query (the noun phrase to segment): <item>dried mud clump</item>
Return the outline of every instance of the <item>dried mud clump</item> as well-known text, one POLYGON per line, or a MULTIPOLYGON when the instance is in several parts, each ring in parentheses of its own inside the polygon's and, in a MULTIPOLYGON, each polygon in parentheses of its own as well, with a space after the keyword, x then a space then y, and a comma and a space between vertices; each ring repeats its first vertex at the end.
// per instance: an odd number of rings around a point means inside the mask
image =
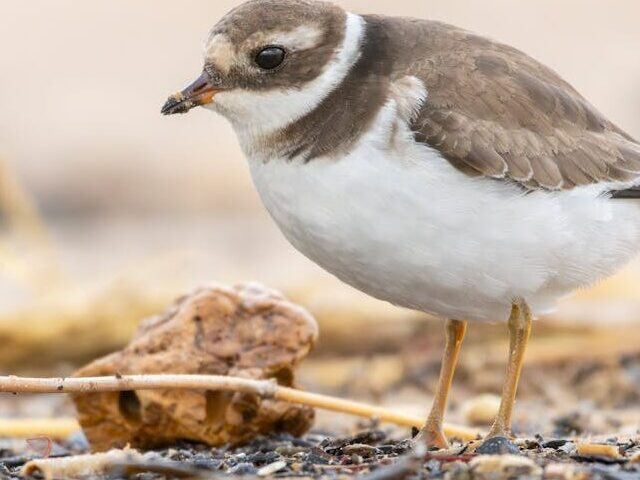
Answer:
MULTIPOLYGON (((122 350, 95 361, 76 372, 79 377, 107 375, 172 373, 229 375, 255 379, 275 379, 283 386, 295 386, 295 368, 307 355, 317 339, 317 323, 305 310, 289 302, 280 293, 252 284, 226 288, 218 287, 202 288, 180 299, 165 314, 144 321, 128 346, 122 350)), ((123 447, 128 444, 135 447, 146 448, 172 444, 179 440, 203 442, 213 446, 244 443, 260 434, 283 432, 300 435, 306 432, 312 424, 314 413, 310 408, 238 392, 159 390, 85 394, 73 396, 80 422, 93 449, 99 451, 123 447)))

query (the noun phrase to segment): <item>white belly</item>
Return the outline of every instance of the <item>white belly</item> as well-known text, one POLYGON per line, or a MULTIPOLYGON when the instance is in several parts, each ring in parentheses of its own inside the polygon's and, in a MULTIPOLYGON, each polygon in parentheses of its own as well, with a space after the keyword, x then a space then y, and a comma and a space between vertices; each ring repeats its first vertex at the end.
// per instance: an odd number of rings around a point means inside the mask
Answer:
POLYGON ((593 188, 555 193, 542 192, 522 195, 520 190, 503 182, 465 176, 457 171, 430 149, 407 142, 394 149, 383 148, 366 137, 349 156, 341 159, 316 159, 306 164, 279 159, 250 162, 253 179, 266 207, 289 241, 306 256, 347 283, 379 299, 444 317, 482 321, 503 321, 507 319, 512 299, 520 297, 528 301, 536 314, 551 310, 559 297, 611 274, 633 257, 640 247, 640 208, 632 203, 598 198, 593 188))

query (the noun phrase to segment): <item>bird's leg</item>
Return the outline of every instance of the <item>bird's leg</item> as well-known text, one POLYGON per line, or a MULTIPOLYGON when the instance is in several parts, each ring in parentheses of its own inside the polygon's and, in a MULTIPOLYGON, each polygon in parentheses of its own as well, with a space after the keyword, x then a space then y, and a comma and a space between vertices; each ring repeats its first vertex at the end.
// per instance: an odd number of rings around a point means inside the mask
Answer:
POLYGON ((511 314, 508 324, 510 337, 509 357, 500 407, 496 418, 487 438, 502 437, 512 438, 511 426, 512 422, 512 414, 519 380, 523 365, 523 359, 532 328, 532 315, 528 305, 522 299, 513 303, 511 314))
POLYGON ((449 392, 451 388, 453 377, 462 343, 467 329, 467 323, 462 321, 454 320, 448 320, 445 327, 446 337, 446 341, 439 379, 436 389, 434 401, 425 425, 422 429, 416 441, 421 441, 426 443, 429 448, 435 447, 443 449, 448 447, 448 442, 444 434, 443 427, 443 422, 444 414, 446 409, 449 392))

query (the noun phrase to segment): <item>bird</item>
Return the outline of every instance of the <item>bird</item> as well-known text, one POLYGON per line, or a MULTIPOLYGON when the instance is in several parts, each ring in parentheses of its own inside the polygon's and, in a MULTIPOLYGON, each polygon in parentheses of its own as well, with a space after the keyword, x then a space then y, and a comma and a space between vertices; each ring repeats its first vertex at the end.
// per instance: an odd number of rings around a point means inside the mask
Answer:
POLYGON ((518 49, 455 26, 433 20, 353 13, 333 3, 313 0, 251 0, 236 7, 214 24, 205 42, 202 74, 190 85, 167 99, 162 114, 186 113, 198 105, 220 114, 231 123, 248 163, 253 182, 266 209, 289 242, 304 255, 347 284, 375 298, 442 318, 445 323, 445 348, 433 403, 416 441, 436 450, 449 447, 442 424, 457 363, 468 322, 505 322, 510 337, 508 359, 500 406, 486 439, 513 438, 512 416, 526 348, 535 318, 553 311, 559 299, 612 275, 640 252, 640 203, 632 200, 640 198, 640 143, 606 117, 554 71, 518 49))

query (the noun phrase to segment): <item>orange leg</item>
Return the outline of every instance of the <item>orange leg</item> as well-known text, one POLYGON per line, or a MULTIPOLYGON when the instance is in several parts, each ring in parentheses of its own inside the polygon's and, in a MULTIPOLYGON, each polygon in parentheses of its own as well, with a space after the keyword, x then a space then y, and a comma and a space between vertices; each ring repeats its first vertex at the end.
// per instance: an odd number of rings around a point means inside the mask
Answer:
POLYGON ((433 404, 425 425, 418 436, 417 441, 422 441, 426 443, 428 448, 448 448, 449 444, 444 434, 443 427, 443 420, 447 405, 450 390, 462 343, 466 332, 467 326, 466 322, 455 320, 448 320, 445 327, 446 335, 446 343, 440 373, 433 404))
POLYGON ((525 352, 532 328, 532 315, 528 306, 522 299, 513 304, 510 318, 508 323, 510 338, 510 344, 509 357, 500 408, 492 428, 486 438, 501 437, 513 438, 511 429, 513 408, 515 403, 516 394, 523 365, 525 352))

